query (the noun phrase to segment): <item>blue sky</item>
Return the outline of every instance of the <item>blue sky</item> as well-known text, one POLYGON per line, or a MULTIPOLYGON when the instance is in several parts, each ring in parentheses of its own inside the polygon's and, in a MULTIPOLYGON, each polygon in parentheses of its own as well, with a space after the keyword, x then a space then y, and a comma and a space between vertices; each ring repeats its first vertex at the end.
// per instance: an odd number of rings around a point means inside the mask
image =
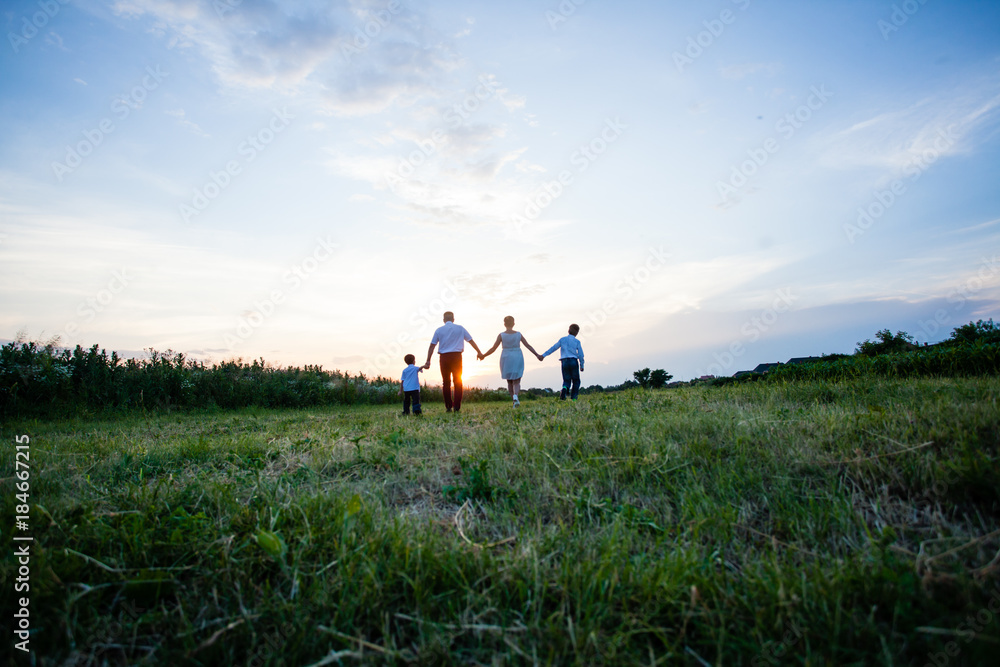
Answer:
MULTIPOLYGON (((396 376, 408 351, 422 358, 444 307, 454 311, 484 349, 491 344, 509 313, 532 344, 545 349, 577 321, 588 360, 583 383, 618 384, 639 367, 665 368, 679 378, 724 374, 793 356, 849 351, 880 328, 902 329, 932 343, 969 320, 1000 316, 1000 5, 994 2, 792 2, 753 0, 702 2, 358 2, 14 0, 3 4, 0 119, 0 338, 29 337, 122 350, 171 349, 214 360, 238 357, 396 376)), ((501 385, 495 359, 478 362, 468 355, 465 376, 476 385, 501 385)), ((526 386, 558 386, 558 366, 527 360, 526 386)))

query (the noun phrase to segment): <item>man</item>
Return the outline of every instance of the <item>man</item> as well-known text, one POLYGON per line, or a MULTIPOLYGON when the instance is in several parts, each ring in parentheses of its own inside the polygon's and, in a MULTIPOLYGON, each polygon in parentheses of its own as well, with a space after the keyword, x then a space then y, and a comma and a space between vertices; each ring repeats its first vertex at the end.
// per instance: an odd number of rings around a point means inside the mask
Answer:
POLYGON ((468 341, 471 346, 478 354, 482 353, 467 330, 463 327, 454 323, 454 315, 450 310, 443 314, 444 325, 435 330, 428 351, 427 360, 423 368, 429 369, 431 365, 431 359, 436 345, 440 344, 439 351, 439 358, 443 384, 443 393, 446 412, 460 412, 463 391, 462 376, 462 353, 464 349, 464 342, 468 341), (452 380, 455 386, 454 401, 451 392, 452 380))

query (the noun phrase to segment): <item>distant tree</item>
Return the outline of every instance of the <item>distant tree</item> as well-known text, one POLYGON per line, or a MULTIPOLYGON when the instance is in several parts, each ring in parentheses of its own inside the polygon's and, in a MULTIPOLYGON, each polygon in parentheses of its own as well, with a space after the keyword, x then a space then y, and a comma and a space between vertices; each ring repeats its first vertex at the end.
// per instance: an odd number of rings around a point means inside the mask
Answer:
POLYGON ((908 351, 914 348, 913 340, 913 336, 903 331, 897 331, 895 335, 888 329, 883 329, 876 333, 877 343, 867 339, 863 342, 859 342, 855 354, 870 356, 908 351))
POLYGON ((650 385, 651 371, 648 367, 634 372, 633 376, 638 385, 644 388, 649 388, 650 385))
POLYGON ((956 344, 981 342, 996 342, 1000 341, 1000 324, 994 323, 992 318, 986 321, 980 320, 974 323, 972 322, 955 328, 951 334, 949 341, 956 344))
POLYGON ((667 371, 663 369, 658 369, 651 372, 649 380, 649 386, 655 389, 662 388, 673 378, 672 374, 667 373, 667 371))

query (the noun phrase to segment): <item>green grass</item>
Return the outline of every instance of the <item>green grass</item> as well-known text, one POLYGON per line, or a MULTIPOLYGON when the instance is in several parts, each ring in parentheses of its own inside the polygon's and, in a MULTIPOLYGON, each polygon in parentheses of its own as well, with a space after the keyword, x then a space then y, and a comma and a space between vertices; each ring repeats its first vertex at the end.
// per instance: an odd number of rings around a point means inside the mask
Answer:
MULTIPOLYGON (((425 417, 405 419, 391 406, 157 414, 105 420, 33 421, 3 425, 3 438, 31 435, 33 648, 40 664, 359 664, 521 664, 860 665, 989 664, 1000 647, 1000 624, 987 605, 1000 592, 1000 378, 982 378, 740 384, 588 396, 575 403, 536 399, 515 411, 505 404, 473 403, 454 416, 431 404, 425 417), (960 624, 984 610, 990 619, 971 638, 960 624)), ((14 524, 13 444, 3 449, 3 527, 14 524)), ((1 570, 4 591, 12 590, 16 564, 8 552, 1 570)))

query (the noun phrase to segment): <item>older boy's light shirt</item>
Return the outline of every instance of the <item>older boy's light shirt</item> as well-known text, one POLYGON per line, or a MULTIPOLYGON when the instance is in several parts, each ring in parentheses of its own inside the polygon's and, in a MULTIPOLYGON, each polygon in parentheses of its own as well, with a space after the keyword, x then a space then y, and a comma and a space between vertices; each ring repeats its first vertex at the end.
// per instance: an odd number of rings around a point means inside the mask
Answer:
POLYGON ((464 341, 471 341, 472 337, 464 327, 451 322, 448 322, 435 330, 430 344, 439 344, 438 352, 442 354, 447 353, 456 352, 460 353, 464 351, 464 341))
POLYGON ((584 354, 582 350, 582 346, 577 338, 571 335, 567 335, 562 338, 542 355, 547 356, 557 349, 560 349, 560 359, 573 358, 578 358, 582 364, 584 361, 584 354))
POLYGON ((420 389, 419 377, 418 375, 424 368, 410 364, 403 370, 401 378, 403 391, 411 391, 420 389))

